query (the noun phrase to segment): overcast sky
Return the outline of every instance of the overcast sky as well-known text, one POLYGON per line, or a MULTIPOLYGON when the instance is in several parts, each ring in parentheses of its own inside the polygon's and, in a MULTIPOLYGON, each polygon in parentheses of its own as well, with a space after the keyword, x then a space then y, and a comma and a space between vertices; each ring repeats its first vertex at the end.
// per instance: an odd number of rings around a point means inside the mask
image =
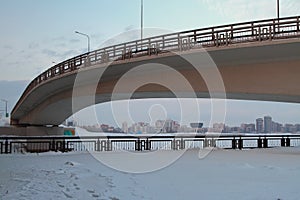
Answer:
MULTIPOLYGON (((0 98, 9 99, 9 110, 11 110, 27 84, 35 77, 48 68, 57 63, 86 51, 86 38, 74 33, 75 30, 89 34, 91 38, 91 50, 96 49, 107 43, 112 37, 129 30, 140 28, 140 0, 45 0, 41 1, 35 0, 0 0, 0 25, 1 29, 0 46, 0 98)), ((246 0, 144 0, 144 27, 156 28, 173 31, 185 30, 217 25, 270 18, 276 18, 276 0, 262 0, 258 1, 246 0)), ((240 101, 227 101, 226 123, 233 125, 242 122, 254 122, 255 118, 265 115, 272 115, 275 121, 296 123, 300 122, 300 105, 296 104, 240 101)), ((157 104, 167 105, 164 101, 136 101, 131 103, 136 109, 132 109, 132 114, 135 121, 149 120, 148 112, 150 107, 157 104)), ((281 0, 280 6, 281 10, 281 16, 291 16, 300 15, 300 0, 281 0)), ((110 103, 97 105, 98 118, 100 123, 107 123, 114 124, 110 103)), ((208 100, 199 100, 202 114, 201 119, 207 124, 210 117, 209 111, 204 111, 207 107, 208 100)), ((176 106, 176 102, 168 100, 170 108, 166 108, 168 117, 179 120, 178 112, 170 112, 176 106)), ((0 110, 3 109, 4 104, 0 103, 0 110)), ((161 110, 157 106, 155 109, 161 110)))

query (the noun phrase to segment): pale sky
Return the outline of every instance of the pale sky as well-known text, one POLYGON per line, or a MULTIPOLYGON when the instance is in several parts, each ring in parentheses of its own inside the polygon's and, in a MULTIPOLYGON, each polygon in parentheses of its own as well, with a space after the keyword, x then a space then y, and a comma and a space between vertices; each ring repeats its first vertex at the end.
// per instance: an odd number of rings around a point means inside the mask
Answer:
MULTIPOLYGON (((45 0, 41 1, 35 0, 0 0, 0 25, 1 29, 0 46, 0 98, 10 99, 9 110, 13 107, 18 96, 28 83, 43 71, 52 66, 53 62, 58 63, 86 51, 86 38, 74 33, 75 30, 91 35, 91 49, 94 50, 100 47, 114 36, 129 30, 140 28, 140 0, 45 0), (8 93, 7 90, 16 90, 8 93), (13 97, 10 93, 14 93, 13 97)), ((210 26, 270 18, 276 18, 276 0, 263 0, 257 1, 247 0, 144 0, 144 27, 176 31, 186 30, 210 26)), ((272 115, 275 121, 296 123, 300 122, 300 105, 296 104, 237 101, 228 101, 226 123, 239 125, 240 122, 252 122, 261 115, 272 115)), ((300 0, 280 0, 280 7, 281 17, 300 15, 300 0)), ((105 104, 96 106, 100 113, 106 113, 106 115, 99 114, 99 121, 105 123, 114 123, 110 115, 110 106, 105 104)), ((136 113, 140 121, 147 120, 148 116, 136 113)), ((3 110, 3 103, 0 103, 0 110, 3 110)), ((169 116, 176 119, 176 113, 169 116)), ((208 121, 208 114, 203 120, 208 121)), ((142 107, 147 107, 144 103, 142 107)))

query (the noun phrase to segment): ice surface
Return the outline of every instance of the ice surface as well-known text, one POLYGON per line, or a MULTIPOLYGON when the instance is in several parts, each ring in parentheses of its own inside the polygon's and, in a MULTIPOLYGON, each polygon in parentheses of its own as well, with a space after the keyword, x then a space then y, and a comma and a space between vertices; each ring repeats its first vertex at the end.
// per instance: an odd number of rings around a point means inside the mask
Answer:
MULTIPOLYGON (((238 150, 224 150, 216 149, 203 159, 198 159, 198 150, 189 150, 178 160, 173 164, 159 171, 142 174, 133 174, 116 171, 102 164, 87 152, 60 153, 26 154, 0 155, 0 199, 87 199, 121 199, 130 200, 151 199, 155 200, 164 199, 261 199, 300 199, 300 148, 274 148, 272 149, 238 150)), ((106 157, 110 153, 119 155, 120 162, 131 162, 123 159, 124 152, 102 152, 106 157)), ((163 154, 172 154, 174 151, 164 151, 163 154)))

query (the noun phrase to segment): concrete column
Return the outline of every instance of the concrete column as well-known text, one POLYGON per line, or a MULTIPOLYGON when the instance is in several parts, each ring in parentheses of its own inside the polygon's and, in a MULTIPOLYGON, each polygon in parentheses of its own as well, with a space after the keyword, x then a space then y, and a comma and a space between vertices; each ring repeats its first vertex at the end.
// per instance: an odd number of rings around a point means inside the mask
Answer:
POLYGON ((64 135, 64 128, 60 127, 44 127, 28 126, 30 127, 26 127, 26 136, 51 136, 64 135))

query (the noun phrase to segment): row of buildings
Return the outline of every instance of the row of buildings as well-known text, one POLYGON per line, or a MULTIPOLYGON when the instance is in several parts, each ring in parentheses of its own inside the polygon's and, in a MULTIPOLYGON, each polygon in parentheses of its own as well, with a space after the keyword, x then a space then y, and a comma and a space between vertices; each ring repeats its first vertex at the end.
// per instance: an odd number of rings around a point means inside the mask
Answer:
POLYGON ((117 127, 117 128, 105 124, 89 126, 82 127, 90 131, 97 132, 125 133, 141 134, 150 133, 179 133, 189 133, 193 132, 204 133, 208 132, 231 133, 295 133, 300 132, 300 124, 283 124, 273 121, 271 116, 263 116, 265 117, 256 119, 256 123, 243 123, 239 126, 235 126, 233 127, 227 126, 223 123, 215 123, 210 127, 202 127, 203 123, 192 123, 188 126, 189 125, 181 125, 176 121, 170 119, 164 120, 158 120, 152 125, 148 123, 144 122, 140 122, 134 123, 130 125, 126 122, 123 122, 121 128, 117 127))
POLYGON ((199 132, 203 133, 210 132, 236 133, 295 133, 300 132, 300 124, 283 124, 273 121, 271 116, 263 116, 265 117, 256 119, 256 123, 243 123, 239 126, 235 126, 233 127, 227 126, 223 123, 215 123, 210 127, 202 127, 202 123, 200 127, 193 127, 191 122, 190 126, 185 125, 181 125, 177 122, 173 120, 157 120, 154 126, 152 126, 148 123, 141 122, 128 126, 127 122, 122 123, 122 131, 125 133, 172 133, 181 132, 185 133, 192 132, 199 132))
POLYGON ((300 131, 300 124, 286 124, 284 125, 280 123, 276 122, 274 122, 270 116, 265 116, 264 118, 260 118, 256 119, 256 132, 259 133, 285 133, 283 132, 290 133, 295 133, 300 131))

